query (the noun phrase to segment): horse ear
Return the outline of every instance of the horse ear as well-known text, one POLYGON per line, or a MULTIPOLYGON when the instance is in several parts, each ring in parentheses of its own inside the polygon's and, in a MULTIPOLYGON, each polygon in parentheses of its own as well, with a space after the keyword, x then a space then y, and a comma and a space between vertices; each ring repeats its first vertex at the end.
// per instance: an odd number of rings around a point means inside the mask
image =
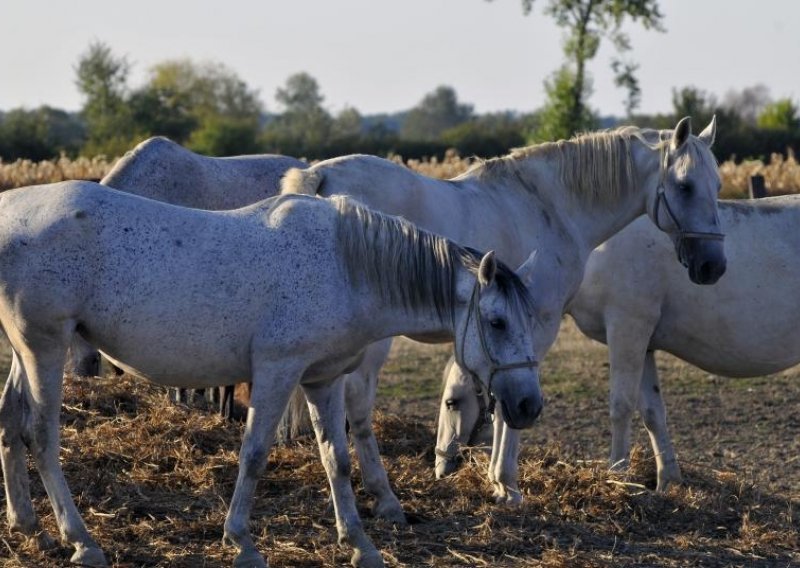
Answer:
POLYGON ((715 140, 716 132, 716 115, 714 115, 711 120, 707 127, 698 135, 698 138, 705 143, 708 147, 712 146, 715 140))
POLYGON ((680 120, 673 132, 671 143, 671 150, 678 150, 688 139, 691 134, 691 118, 687 116, 680 120))
POLYGON ((538 255, 538 250, 534 250, 518 269, 515 271, 527 288, 533 284, 533 277, 535 266, 537 265, 538 255))
POLYGON ((489 251, 482 257, 480 264, 478 274, 479 283, 484 287, 492 283, 494 280, 497 268, 497 263, 494 251, 489 251))

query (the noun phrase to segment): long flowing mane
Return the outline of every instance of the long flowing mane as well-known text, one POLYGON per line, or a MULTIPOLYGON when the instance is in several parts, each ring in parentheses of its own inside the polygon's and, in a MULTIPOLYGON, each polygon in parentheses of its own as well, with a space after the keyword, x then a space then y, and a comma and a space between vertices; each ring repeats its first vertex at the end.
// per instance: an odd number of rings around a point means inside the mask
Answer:
MULTIPOLYGON (((433 305, 441 319, 452 321, 454 316, 456 270, 460 265, 477 276, 482 255, 474 250, 460 246, 438 235, 420 229, 405 219, 376 212, 343 195, 329 198, 339 213, 336 232, 339 246, 344 255, 347 273, 352 282, 362 282, 377 291, 384 299, 413 310, 433 305)), ((527 289, 517 275, 502 262, 498 262, 495 280, 514 308, 524 309, 529 314, 533 313, 533 304, 527 289)))
POLYGON ((602 205, 616 202, 620 197, 635 191, 639 186, 631 150, 631 142, 635 139, 655 151, 665 147, 668 141, 649 142, 644 136, 659 133, 651 130, 645 131, 636 127, 627 126, 612 130, 584 133, 567 140, 548 142, 514 150, 507 156, 491 159, 473 166, 467 174, 483 179, 497 175, 510 175, 521 176, 519 169, 522 162, 528 159, 539 157, 554 158, 557 162, 559 180, 568 191, 585 202, 602 205))

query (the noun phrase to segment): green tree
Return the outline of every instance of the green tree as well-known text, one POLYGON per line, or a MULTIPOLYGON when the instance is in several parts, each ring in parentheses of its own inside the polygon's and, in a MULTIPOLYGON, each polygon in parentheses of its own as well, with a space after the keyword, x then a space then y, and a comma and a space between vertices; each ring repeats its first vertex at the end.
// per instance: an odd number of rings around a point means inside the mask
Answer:
MULTIPOLYGON (((539 124, 531 137, 531 141, 538 142, 566 139, 578 132, 593 129, 597 122, 597 118, 588 106, 582 103, 579 107, 581 114, 576 119, 574 115, 575 109, 575 88, 577 81, 574 71, 568 66, 563 66, 557 71, 545 83, 546 101, 539 113, 539 124)), ((581 81, 582 93, 580 97, 583 101, 588 100, 591 93, 591 82, 585 78, 581 81)))
POLYGON ((693 124, 702 125, 707 124, 715 113, 718 105, 714 96, 702 90, 692 86, 688 86, 680 89, 672 89, 672 96, 673 114, 672 123, 684 117, 691 116, 693 124))
POLYGON ((263 141, 270 150, 294 155, 315 158, 324 155, 329 144, 333 125, 333 120, 328 112, 321 104, 324 100, 317 82, 309 73, 301 72, 288 77, 285 86, 277 89, 275 99, 283 109, 283 113, 268 125, 264 134, 263 141))
POLYGON ((448 86, 439 86, 432 92, 428 94, 413 108, 409 111, 404 121, 401 131, 402 138, 423 141, 435 141, 446 130, 468 121, 473 116, 473 105, 459 103, 455 90, 448 86))
POLYGON ((135 128, 131 113, 126 101, 127 93, 127 83, 130 66, 126 58, 115 56, 107 45, 101 42, 93 42, 80 57, 76 68, 76 84, 84 99, 82 114, 87 126, 88 137, 84 150, 88 155, 105 154, 109 156, 120 155, 129 148, 136 137, 135 128))
MULTIPOLYGON (((572 134, 590 126, 586 119, 592 115, 587 111, 590 79, 586 68, 589 61, 595 57, 603 39, 611 40, 620 56, 611 62, 616 78, 616 84, 627 90, 626 109, 630 115, 638 105, 641 93, 635 73, 637 65, 622 58, 631 48, 629 37, 622 30, 622 25, 628 20, 641 23, 645 28, 663 31, 662 17, 656 0, 549 0, 544 9, 545 14, 554 18, 558 26, 568 30, 563 47, 568 62, 567 66, 556 72, 550 81, 548 96, 558 96, 558 101, 548 99, 549 115, 554 116, 557 107, 559 119, 565 122, 555 130, 572 134)), ((535 0, 521 0, 524 15, 530 14, 535 0)))
POLYGON ((757 124, 759 128, 770 130, 776 130, 795 131, 800 129, 800 115, 798 112, 798 107, 790 98, 783 98, 776 101, 765 106, 757 118, 757 124))
POLYGON ((80 118, 73 114, 46 106, 42 106, 37 109, 29 110, 22 108, 14 109, 4 114, 0 120, 0 157, 7 162, 22 158, 37 161, 51 159, 63 152, 71 156, 77 155, 85 141, 85 127, 80 118))
POLYGON ((440 138, 447 145, 458 150, 461 155, 473 155, 485 158, 506 154, 510 149, 524 145, 526 141, 525 125, 524 120, 509 113, 490 113, 479 116, 443 132, 440 138))
POLYGON ((149 135, 165 135, 197 152, 213 155, 225 155, 249 153, 259 150, 258 137, 262 108, 257 92, 249 88, 234 71, 220 63, 197 63, 188 59, 168 60, 151 68, 147 84, 131 96, 131 107, 137 125, 149 135))
POLYGON ((363 118, 357 109, 351 107, 347 107, 338 114, 333 121, 332 126, 332 137, 335 139, 357 139, 363 134, 363 118))

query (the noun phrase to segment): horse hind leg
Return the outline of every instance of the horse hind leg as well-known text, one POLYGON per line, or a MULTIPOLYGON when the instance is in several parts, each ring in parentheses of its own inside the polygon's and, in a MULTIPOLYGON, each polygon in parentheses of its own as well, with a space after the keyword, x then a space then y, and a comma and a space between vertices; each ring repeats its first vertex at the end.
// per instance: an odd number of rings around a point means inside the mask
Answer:
POLYGON ((340 543, 349 543, 354 549, 354 554, 351 560, 352 565, 361 568, 376 568, 384 566, 381 555, 365 533, 355 505, 355 497, 350 480, 351 466, 349 457, 344 415, 344 381, 341 377, 329 385, 314 388, 304 387, 322 461, 328 477, 335 510, 337 530, 340 543))
POLYGON ((652 447, 655 454, 657 470, 657 491, 663 492, 673 483, 679 484, 683 481, 679 465, 676 458, 672 442, 668 431, 666 419, 666 410, 660 387, 654 352, 649 350, 646 355, 639 402, 641 415, 650 438, 652 447))
POLYGON ((30 408, 29 447, 53 508, 62 540, 76 548, 70 562, 84 566, 108 566, 104 554, 89 534, 73 500, 59 461, 60 440, 59 421, 63 390, 63 370, 69 335, 65 333, 62 338, 42 338, 39 345, 20 350, 28 384, 30 396, 27 400, 30 408))
POLYGON ((646 353, 650 334, 645 330, 637 328, 624 318, 614 318, 607 325, 607 340, 609 349, 610 369, 610 394, 609 398, 611 431, 612 435, 610 458, 610 468, 615 471, 622 471, 628 468, 630 456, 632 419, 638 403, 646 353))
POLYGON ((0 403, 0 461, 2 461, 7 508, 7 516, 9 527, 12 531, 18 531, 27 536, 36 538, 38 547, 42 550, 51 548, 56 544, 46 531, 42 530, 33 507, 30 491, 30 482, 27 465, 27 444, 28 438, 24 433, 24 425, 26 410, 24 369, 17 354, 13 351, 10 373, 0 403))
POLYGON ((391 488, 387 474, 381 459, 378 446, 372 426, 372 413, 376 396, 378 374, 391 346, 391 340, 374 344, 368 348, 368 353, 362 365, 354 372, 345 376, 345 398, 347 414, 351 430, 351 434, 361 467, 364 487, 376 500, 373 510, 373 515, 401 526, 407 525, 407 521, 400 502, 391 488))

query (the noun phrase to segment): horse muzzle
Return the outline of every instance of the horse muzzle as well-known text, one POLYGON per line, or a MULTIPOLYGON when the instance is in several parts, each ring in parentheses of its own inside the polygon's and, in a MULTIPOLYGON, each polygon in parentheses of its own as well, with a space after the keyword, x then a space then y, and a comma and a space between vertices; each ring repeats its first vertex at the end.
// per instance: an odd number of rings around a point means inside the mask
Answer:
POLYGON ((458 470, 461 463, 460 455, 452 456, 448 456, 444 457, 437 455, 435 466, 435 478, 438 480, 452 474, 458 470))
POLYGON ((540 394, 536 395, 529 395, 516 401, 503 398, 499 399, 503 412, 503 417, 507 425, 513 429, 525 429, 531 427, 541 413, 544 403, 540 394))
POLYGON ((678 243, 679 260, 688 269, 689 277, 693 283, 701 285, 713 285, 722 277, 726 270, 726 259, 722 240, 711 240, 692 238, 686 238, 678 243))

